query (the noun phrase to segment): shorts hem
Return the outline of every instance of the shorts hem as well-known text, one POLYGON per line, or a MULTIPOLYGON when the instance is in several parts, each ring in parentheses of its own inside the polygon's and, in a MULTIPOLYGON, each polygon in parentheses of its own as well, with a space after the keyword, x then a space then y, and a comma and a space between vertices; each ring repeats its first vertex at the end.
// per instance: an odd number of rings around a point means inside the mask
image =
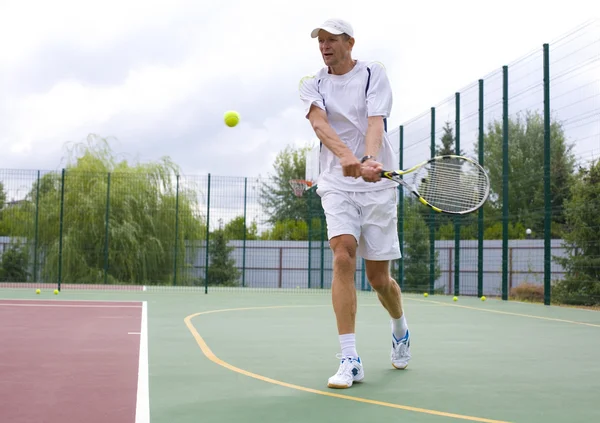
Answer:
POLYGON ((360 257, 361 257, 366 260, 373 261, 389 261, 399 259, 401 258, 401 255, 397 254, 381 255, 376 256, 368 255, 363 255, 359 253, 360 257))
POLYGON ((330 232, 328 231, 327 237, 329 242, 330 241, 336 237, 344 235, 352 236, 355 240, 358 246, 360 236, 350 231, 342 231, 330 232))

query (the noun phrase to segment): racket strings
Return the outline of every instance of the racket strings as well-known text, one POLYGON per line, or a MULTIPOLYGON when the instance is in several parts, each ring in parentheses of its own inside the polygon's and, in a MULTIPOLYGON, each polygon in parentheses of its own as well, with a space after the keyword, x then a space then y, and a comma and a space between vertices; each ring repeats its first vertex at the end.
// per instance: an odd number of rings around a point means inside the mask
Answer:
POLYGON ((431 204, 441 209, 452 212, 458 212, 472 209, 479 206, 485 199, 487 195, 488 183, 486 176, 478 167, 467 162, 447 159, 441 161, 432 162, 422 168, 415 174, 414 185, 422 197, 431 204))

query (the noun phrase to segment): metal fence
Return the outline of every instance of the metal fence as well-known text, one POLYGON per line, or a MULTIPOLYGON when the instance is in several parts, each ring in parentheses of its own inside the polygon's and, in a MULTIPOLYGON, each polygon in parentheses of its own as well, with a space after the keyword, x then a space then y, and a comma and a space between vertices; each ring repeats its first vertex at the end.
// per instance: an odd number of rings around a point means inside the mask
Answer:
MULTIPOLYGON (((470 295, 498 295, 507 300, 515 288, 526 282, 541 287, 545 304, 555 299, 562 302, 600 303, 600 254, 597 250, 600 228, 594 212, 600 204, 592 192, 600 193, 600 185, 592 176, 600 150, 600 35, 598 21, 592 21, 483 77, 408 122, 388 131, 399 151, 399 168, 403 169, 444 151, 472 156, 489 169, 493 193, 486 207, 468 217, 446 217, 424 208, 400 190, 398 206, 398 229, 404 257, 392 263, 393 275, 405 291, 470 295)), ((318 196, 310 190, 300 199, 273 178, 252 178, 208 175, 188 176, 173 173, 168 166, 141 166, 124 170, 89 151, 75 164, 59 171, 0 170, 0 277, 6 286, 42 283, 67 287, 112 287, 214 289, 318 290, 331 287, 331 256, 326 238, 326 227, 318 196), (278 193, 281 210, 297 210, 299 214, 273 223, 273 213, 265 205, 265 190, 278 193)), ((357 259, 356 288, 368 290, 361 259, 357 259)))

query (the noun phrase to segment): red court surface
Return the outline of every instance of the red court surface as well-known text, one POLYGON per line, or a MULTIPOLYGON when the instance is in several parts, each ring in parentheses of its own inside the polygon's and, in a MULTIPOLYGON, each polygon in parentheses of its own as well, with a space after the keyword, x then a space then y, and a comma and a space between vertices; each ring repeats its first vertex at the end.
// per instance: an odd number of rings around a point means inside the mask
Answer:
POLYGON ((0 408, 0 422, 20 423, 31 422, 64 423, 68 422, 89 423, 135 423, 140 347, 142 304, 137 302, 56 301, 0 300, 0 397, 2 401, 0 408))

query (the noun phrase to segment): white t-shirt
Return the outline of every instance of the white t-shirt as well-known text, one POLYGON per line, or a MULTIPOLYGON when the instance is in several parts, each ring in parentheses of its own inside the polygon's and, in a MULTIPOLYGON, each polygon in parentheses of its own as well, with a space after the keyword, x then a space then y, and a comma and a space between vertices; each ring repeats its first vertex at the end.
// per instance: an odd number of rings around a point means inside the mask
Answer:
MULTIPOLYGON (((312 104, 326 111, 329 123, 340 138, 359 159, 365 154, 365 140, 369 116, 382 116, 385 120, 389 117, 393 100, 391 87, 383 65, 378 62, 367 62, 359 60, 351 71, 343 75, 329 74, 326 66, 313 75, 304 77, 300 82, 300 97, 304 105, 305 115, 307 117, 312 104)), ((333 188, 349 191, 368 191, 397 186, 395 182, 383 179, 375 183, 365 181, 361 178, 344 177, 339 158, 322 143, 319 159, 320 172, 317 181, 319 187, 327 189, 333 188)), ((375 159, 387 170, 395 169, 398 165, 397 153, 393 149, 385 130, 381 146, 375 159)))

